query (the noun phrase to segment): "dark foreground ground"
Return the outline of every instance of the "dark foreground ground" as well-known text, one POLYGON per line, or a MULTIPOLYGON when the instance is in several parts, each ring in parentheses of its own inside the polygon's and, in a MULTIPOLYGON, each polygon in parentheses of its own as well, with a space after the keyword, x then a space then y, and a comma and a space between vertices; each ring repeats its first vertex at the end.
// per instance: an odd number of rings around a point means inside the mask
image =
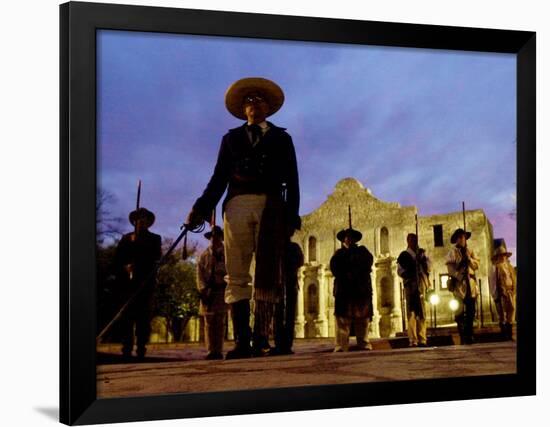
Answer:
MULTIPOLYGON (((223 361, 203 361, 205 352, 201 344, 174 344, 150 346, 147 358, 141 363, 122 360, 116 355, 119 346, 107 345, 98 348, 97 386, 98 398, 137 396, 173 393, 221 391, 231 390, 383 381, 516 373, 516 342, 489 342, 468 346, 446 345, 423 348, 399 348, 387 340, 374 343, 376 348, 372 351, 351 351, 347 353, 332 353, 333 341, 328 339, 296 340, 295 355, 223 361)), ((232 344, 226 343, 228 349, 232 344)))

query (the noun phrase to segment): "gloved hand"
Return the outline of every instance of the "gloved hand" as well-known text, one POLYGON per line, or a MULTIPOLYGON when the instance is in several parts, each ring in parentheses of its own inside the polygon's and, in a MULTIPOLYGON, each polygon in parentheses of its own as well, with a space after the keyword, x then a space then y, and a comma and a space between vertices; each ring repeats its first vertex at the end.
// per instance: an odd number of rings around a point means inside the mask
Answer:
POLYGON ((197 211, 193 208, 188 215, 185 224, 191 230, 196 228, 200 226, 204 223, 204 219, 202 215, 197 211))

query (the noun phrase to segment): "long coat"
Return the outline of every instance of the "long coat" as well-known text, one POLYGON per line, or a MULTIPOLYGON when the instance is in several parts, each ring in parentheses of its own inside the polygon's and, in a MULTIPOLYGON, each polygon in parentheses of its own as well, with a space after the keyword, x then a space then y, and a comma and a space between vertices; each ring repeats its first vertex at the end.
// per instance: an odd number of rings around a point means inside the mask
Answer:
POLYGON ((333 275, 335 277, 333 294, 335 298, 335 315, 341 317, 367 317, 372 318, 372 286, 370 273, 372 269, 373 259, 372 255, 365 246, 352 245, 349 248, 343 247, 337 250, 330 260, 330 268, 333 275))
POLYGON ((416 261, 416 256, 412 254, 410 249, 402 252, 397 259, 399 276, 403 278, 406 300, 407 312, 409 316, 412 311, 417 316, 422 319, 426 319, 426 302, 425 298, 429 285, 430 262, 426 256, 421 257, 418 263, 416 261), (418 268, 418 281, 417 278, 417 266, 418 268))
POLYGON ((212 211, 227 188, 227 194, 222 204, 222 214, 229 199, 237 195, 244 194, 267 194, 266 205, 261 219, 256 257, 255 280, 255 298, 267 300, 274 298, 276 288, 282 286, 282 262, 287 234, 286 228, 296 229, 300 228, 299 205, 299 182, 295 151, 291 136, 282 128, 267 122, 270 128, 256 145, 251 145, 246 129, 246 124, 230 130, 222 139, 214 172, 202 195, 195 202, 193 209, 200 213, 205 220, 209 219, 212 211), (283 183, 286 189, 286 203, 282 199, 283 183))

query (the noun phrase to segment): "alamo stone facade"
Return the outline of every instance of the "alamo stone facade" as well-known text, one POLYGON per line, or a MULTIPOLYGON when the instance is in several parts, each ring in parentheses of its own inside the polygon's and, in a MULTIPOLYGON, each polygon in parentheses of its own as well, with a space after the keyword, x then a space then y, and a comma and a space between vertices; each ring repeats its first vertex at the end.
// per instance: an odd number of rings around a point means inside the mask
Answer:
MULTIPOLYGON (((352 209, 353 228, 358 230, 364 235, 359 244, 365 245, 375 257, 372 274, 374 315, 369 334, 373 337, 391 337, 404 330, 404 302, 402 298, 402 280, 397 274, 396 259, 402 250, 406 249, 406 235, 415 232, 415 216, 418 212, 416 206, 402 206, 398 203, 381 201, 372 195, 371 191, 354 178, 345 178, 338 182, 332 194, 314 211, 302 217, 302 228, 292 238, 300 245, 304 253, 305 263, 299 272, 299 288, 296 323, 296 338, 335 337, 333 285, 334 280, 329 267, 330 258, 341 243, 335 238, 338 231, 348 226, 348 204, 352 209)), ((446 288, 446 269, 445 258, 451 247, 450 236, 456 228, 463 227, 463 211, 438 215, 424 216, 418 215, 420 246, 424 248, 432 261, 432 271, 430 281, 441 301, 435 307, 438 326, 454 323, 454 315, 449 305, 452 295, 446 288)), ((491 321, 491 312, 488 279, 493 248, 493 228, 483 210, 466 210, 466 227, 473 235, 467 242, 481 262, 477 277, 481 284, 482 296, 478 317, 484 316, 485 322, 491 321)))

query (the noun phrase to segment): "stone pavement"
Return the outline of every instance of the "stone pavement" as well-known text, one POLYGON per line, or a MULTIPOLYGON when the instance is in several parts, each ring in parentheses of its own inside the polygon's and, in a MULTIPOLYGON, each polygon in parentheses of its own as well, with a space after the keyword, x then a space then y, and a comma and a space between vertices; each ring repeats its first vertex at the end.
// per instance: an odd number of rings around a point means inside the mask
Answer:
MULTIPOLYGON (((100 351, 97 372, 97 390, 98 398, 137 396, 174 393, 224 391, 231 390, 384 381, 516 373, 516 342, 502 342, 478 344, 467 346, 450 345, 441 347, 390 349, 367 351, 351 351, 347 353, 332 353, 333 340, 299 340, 295 345, 295 355, 223 361, 204 361, 205 350, 198 344, 181 344, 150 347, 147 359, 142 363, 127 363, 106 352, 111 350, 111 346, 104 346, 100 351)), ((226 343, 228 349, 231 343, 226 343)))

